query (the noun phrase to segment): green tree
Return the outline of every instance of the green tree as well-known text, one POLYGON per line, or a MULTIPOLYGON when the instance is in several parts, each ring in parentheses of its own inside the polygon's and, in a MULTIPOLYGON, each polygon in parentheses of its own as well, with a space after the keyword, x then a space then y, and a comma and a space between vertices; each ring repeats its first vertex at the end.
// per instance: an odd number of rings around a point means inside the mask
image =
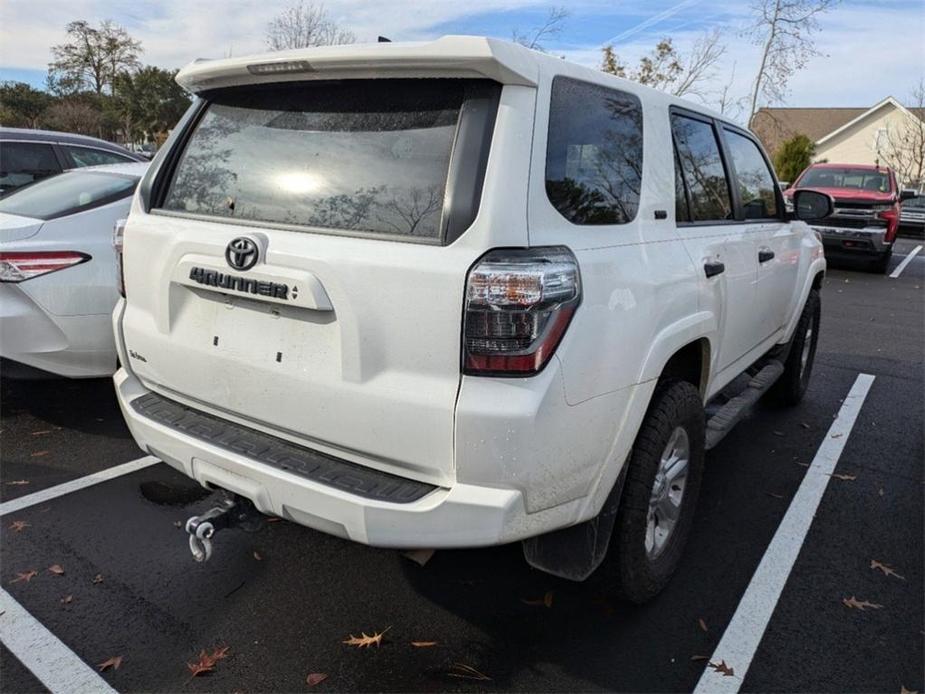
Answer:
POLYGON ((802 134, 798 134, 782 143, 774 154, 773 161, 779 180, 790 182, 794 182, 801 172, 810 165, 815 149, 815 144, 810 138, 802 134))
POLYGON ((5 81, 0 84, 0 123, 7 126, 15 127, 38 128, 43 115, 51 104, 53 98, 45 92, 38 90, 23 82, 5 81))
POLYGON ((98 96, 103 94, 106 88, 112 93, 114 80, 119 73, 139 66, 138 56, 142 51, 141 43, 131 37, 125 29, 107 19, 95 27, 82 19, 69 23, 66 28, 67 42, 50 47, 55 60, 49 64, 48 83, 50 89, 59 94, 68 94, 84 91, 92 91, 98 96))
POLYGON ((128 142, 139 138, 154 139, 156 134, 165 132, 174 126, 191 103, 190 97, 175 81, 176 71, 165 70, 154 66, 146 66, 133 73, 127 72, 120 73, 115 80, 115 94, 110 101, 109 109, 128 142))

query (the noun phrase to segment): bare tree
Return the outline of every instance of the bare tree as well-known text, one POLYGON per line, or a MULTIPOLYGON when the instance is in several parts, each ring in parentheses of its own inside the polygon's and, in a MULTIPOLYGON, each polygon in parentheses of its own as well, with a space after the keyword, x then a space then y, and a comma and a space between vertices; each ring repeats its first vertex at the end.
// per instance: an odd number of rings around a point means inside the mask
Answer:
POLYGON ((79 97, 66 97, 59 100, 47 109, 43 121, 49 127, 56 130, 87 135, 99 135, 102 119, 102 115, 99 110, 79 97))
POLYGON ((703 87, 714 75, 717 63, 727 49, 720 42, 721 35, 718 29, 702 33, 686 55, 680 54, 670 38, 662 38, 651 52, 641 58, 637 69, 630 69, 620 59, 611 44, 602 48, 602 62, 600 68, 605 72, 636 81, 644 85, 665 91, 677 96, 704 96, 703 87))
POLYGON ((334 21, 329 18, 323 4, 306 3, 301 1, 286 9, 267 24, 265 35, 266 44, 270 50, 282 50, 315 46, 349 44, 357 41, 354 33, 341 27, 334 21))
POLYGON ((67 93, 90 90, 101 96, 107 86, 111 89, 116 75, 123 71, 140 67, 138 57, 142 50, 141 43, 130 36, 125 29, 109 20, 102 21, 98 27, 91 26, 88 22, 82 20, 69 23, 66 28, 68 40, 64 43, 50 47, 55 60, 49 64, 49 84, 55 86, 57 91, 67 93))
POLYGON ((565 6, 551 8, 543 23, 525 33, 521 32, 517 29, 512 31, 512 41, 534 50, 545 52, 544 42, 561 34, 565 22, 569 16, 569 11, 565 6))
POLYGON ((763 97, 769 102, 780 102, 786 97, 788 80, 814 56, 819 54, 811 36, 820 30, 818 15, 834 7, 840 0, 755 0, 752 9, 755 15, 754 23, 744 31, 755 44, 761 46, 761 60, 753 85, 750 99, 749 122, 756 112, 759 99, 763 97))
POLYGON ((893 169, 902 184, 921 190, 925 190, 925 80, 921 79, 913 90, 910 107, 911 117, 906 117, 898 128, 888 128, 883 146, 878 147, 877 157, 893 169))

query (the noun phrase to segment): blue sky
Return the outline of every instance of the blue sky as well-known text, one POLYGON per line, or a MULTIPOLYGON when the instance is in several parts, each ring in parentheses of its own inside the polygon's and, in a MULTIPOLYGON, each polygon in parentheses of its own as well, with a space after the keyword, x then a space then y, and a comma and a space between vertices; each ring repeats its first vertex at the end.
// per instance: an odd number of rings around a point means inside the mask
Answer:
MULTIPOLYGON (((0 4, 0 79, 16 79, 43 86, 51 45, 63 41, 65 24, 75 19, 115 20, 144 42, 143 62, 177 68, 197 57, 239 55, 263 50, 263 30, 268 20, 296 0, 3 0, 0 4)), ((792 80, 786 106, 869 106, 890 94, 904 102, 925 71, 925 3, 920 0, 846 0, 824 17, 816 45, 821 52, 792 80)), ((748 0, 576 0, 558 3, 570 11, 561 34, 546 43, 547 50, 584 64, 597 65, 602 44, 615 40, 617 53, 632 62, 663 37, 671 37, 683 52, 706 30, 720 29, 726 48, 704 100, 709 103, 727 83, 736 96, 746 94, 758 63, 758 51, 741 32, 751 19, 748 0)), ((329 0, 324 4, 329 15, 363 39, 374 40, 379 33, 396 40, 424 40, 451 33, 487 35, 508 38, 515 29, 525 33, 542 22, 553 3, 524 0, 329 0)))

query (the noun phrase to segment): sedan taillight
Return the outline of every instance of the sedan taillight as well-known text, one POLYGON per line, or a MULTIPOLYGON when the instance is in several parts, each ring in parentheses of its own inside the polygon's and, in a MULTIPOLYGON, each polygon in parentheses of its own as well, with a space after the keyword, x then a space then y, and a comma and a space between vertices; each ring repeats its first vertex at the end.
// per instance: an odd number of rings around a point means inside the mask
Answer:
POLYGON ((92 256, 74 251, 24 251, 22 252, 0 252, 0 281, 13 283, 20 282, 80 264, 90 260, 92 256))
POLYGON ((124 231, 127 219, 119 219, 114 223, 112 243, 116 259, 117 270, 116 274, 117 288, 121 296, 125 298, 125 292, 123 262, 124 231))
POLYGON ((581 287, 578 263, 574 255, 564 246, 530 249, 495 250, 486 254, 470 270, 467 280, 464 315, 463 372, 472 375, 525 376, 535 374, 543 369, 556 349, 581 299, 581 287))

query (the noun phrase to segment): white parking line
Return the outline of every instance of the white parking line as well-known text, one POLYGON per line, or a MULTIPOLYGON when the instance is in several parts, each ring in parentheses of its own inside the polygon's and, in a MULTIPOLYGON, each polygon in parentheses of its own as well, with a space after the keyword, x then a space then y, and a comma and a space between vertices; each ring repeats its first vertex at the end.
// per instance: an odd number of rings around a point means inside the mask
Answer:
POLYGON ((156 458, 149 456, 144 457, 43 490, 15 499, 0 504, 0 516, 21 510, 28 507, 45 502, 58 497, 144 468, 159 462, 156 458))
POLYGON ((890 278, 898 278, 901 273, 914 258, 922 249, 923 245, 917 245, 910 253, 906 255, 904 259, 894 270, 890 275, 890 278))
POLYGON ((17 602, 4 590, 0 588, 0 640, 40 682, 52 692, 97 693, 116 693, 111 686, 17 602))
POLYGON ((873 375, 859 374, 817 452, 787 511, 709 662, 716 665, 724 663, 735 672, 731 677, 708 665, 697 684, 694 694, 734 694, 739 691, 813 520, 816 511, 874 379, 873 375))

